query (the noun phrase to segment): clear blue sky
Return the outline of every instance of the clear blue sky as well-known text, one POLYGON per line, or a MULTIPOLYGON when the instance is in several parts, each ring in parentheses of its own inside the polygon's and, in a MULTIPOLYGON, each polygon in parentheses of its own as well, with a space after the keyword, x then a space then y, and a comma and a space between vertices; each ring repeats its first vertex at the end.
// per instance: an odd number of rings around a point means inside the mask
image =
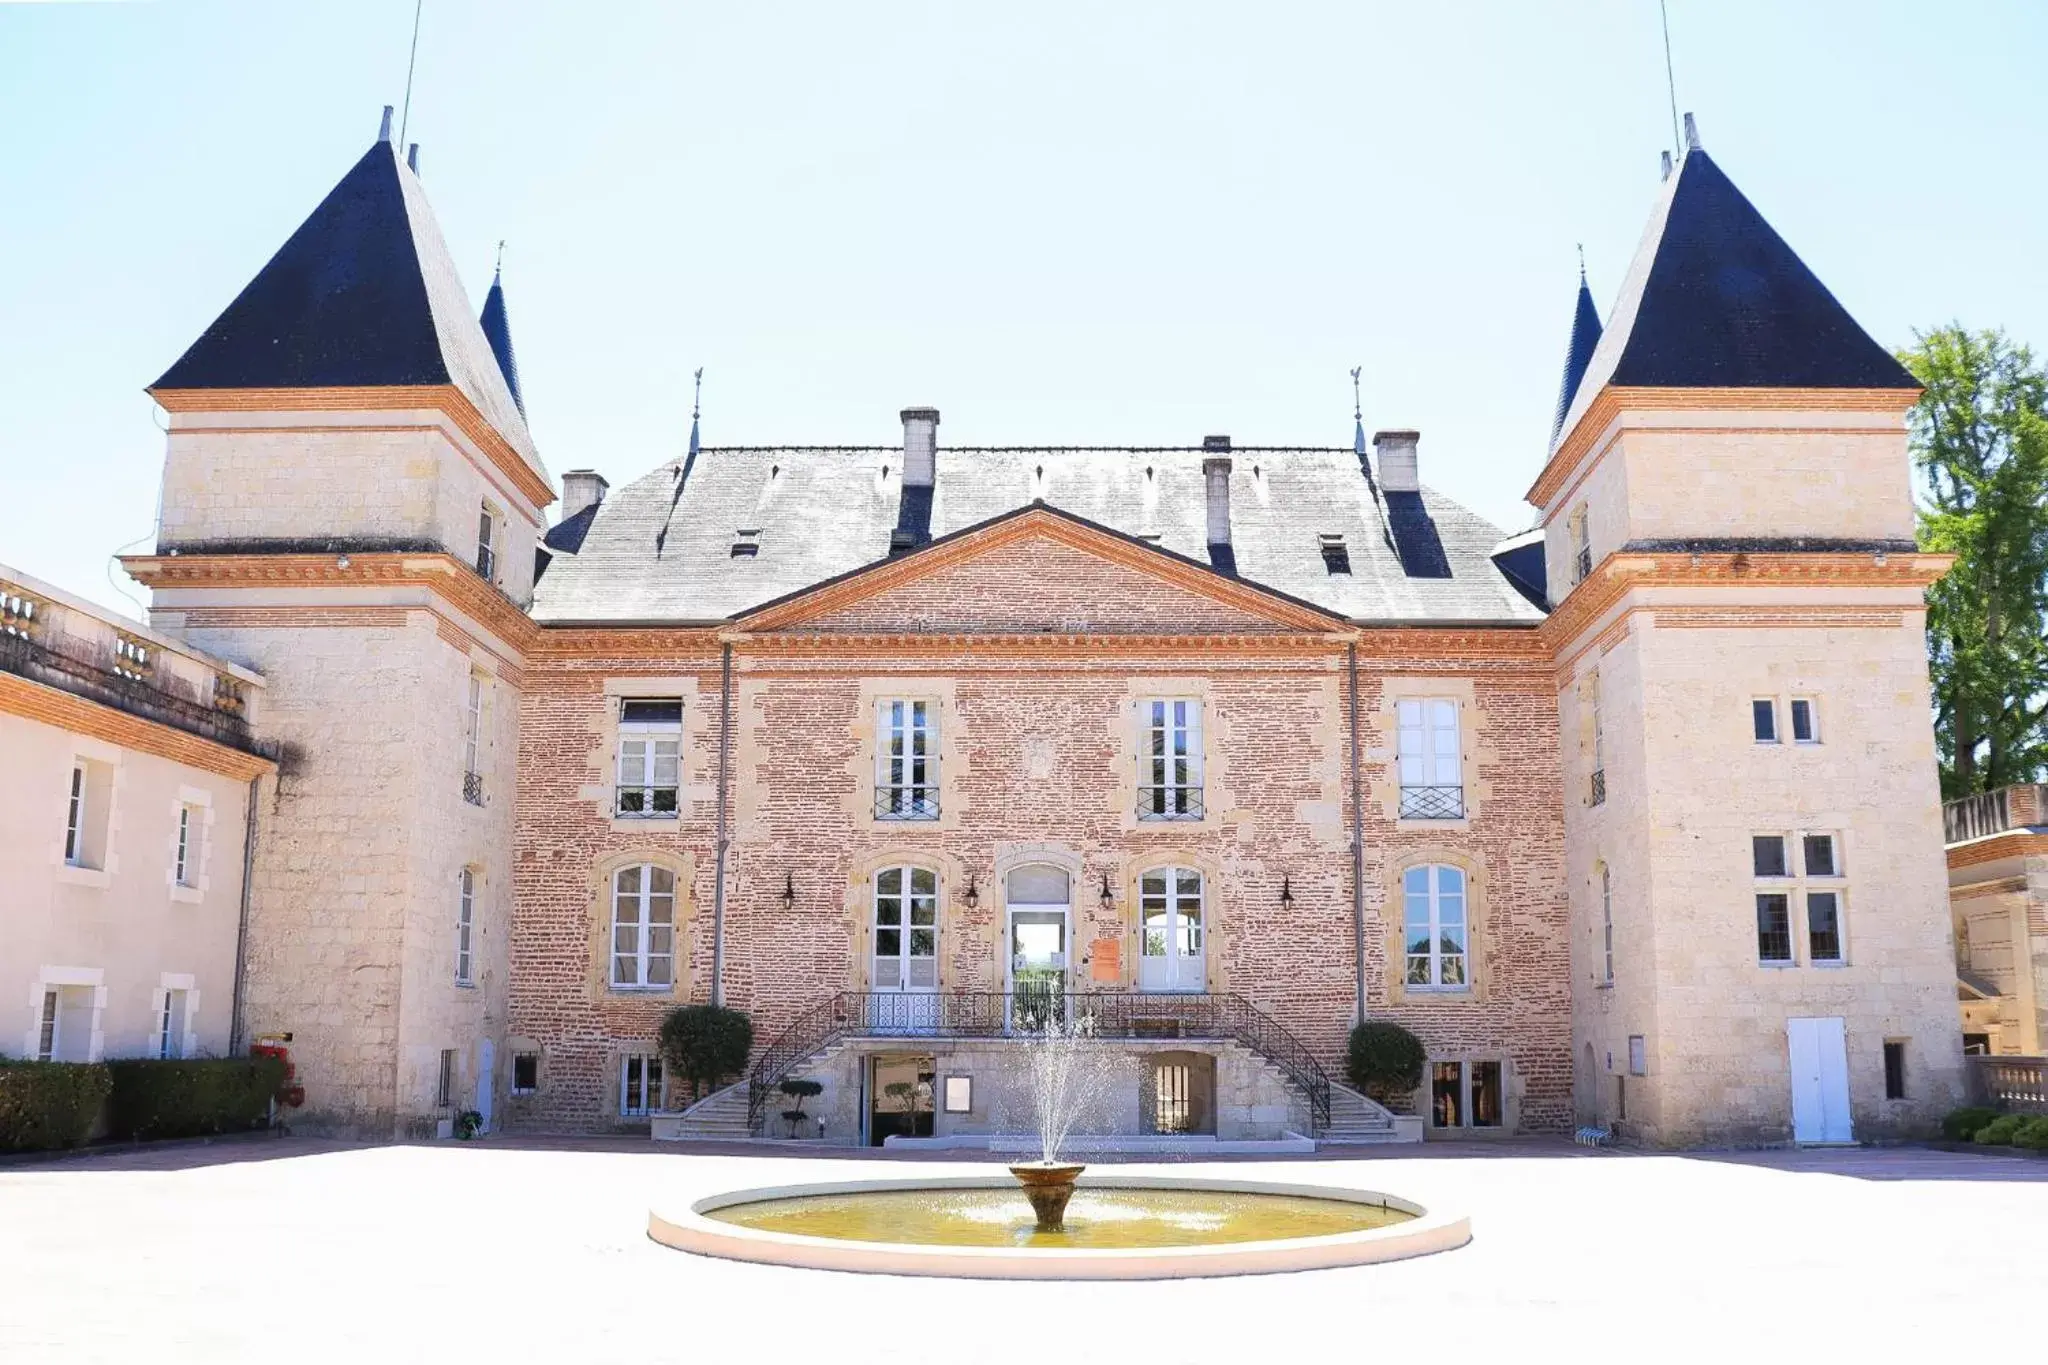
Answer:
MULTIPOLYGON (((1242 443, 1349 443, 1349 366, 1365 366, 1367 426, 1419 426, 1425 481, 1513 530, 1531 517, 1521 499, 1545 452, 1581 243, 1603 315, 1638 238, 1671 134, 1655 0, 1437 3, 635 4, 427 0, 410 125, 437 215, 480 306, 499 238, 531 424, 552 472, 593 465, 618 484, 680 451, 688 428, 688 371, 706 366, 706 443, 893 442, 902 405, 939 405, 947 443, 1178 443, 1225 431, 1242 443)), ((113 605, 106 556, 151 531, 163 443, 144 389, 218 313, 373 139, 380 105, 401 102, 413 3, 0 3, 0 560, 113 605)), ((2029 0, 1935 6, 1903 0, 1670 0, 1680 107, 1697 111, 1705 146, 1867 328, 1888 345, 1950 318, 2048 346, 2042 147, 2048 145, 2048 6, 2029 0)))

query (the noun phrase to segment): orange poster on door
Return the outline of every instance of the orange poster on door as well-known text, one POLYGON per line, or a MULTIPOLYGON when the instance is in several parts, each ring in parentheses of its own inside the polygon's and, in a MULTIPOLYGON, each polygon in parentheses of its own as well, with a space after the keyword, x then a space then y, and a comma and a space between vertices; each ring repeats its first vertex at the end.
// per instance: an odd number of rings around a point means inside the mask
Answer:
POLYGON ((1121 941, 1118 937, 1093 939, 1090 950, 1090 980, 1099 983, 1115 983, 1121 980, 1121 941))

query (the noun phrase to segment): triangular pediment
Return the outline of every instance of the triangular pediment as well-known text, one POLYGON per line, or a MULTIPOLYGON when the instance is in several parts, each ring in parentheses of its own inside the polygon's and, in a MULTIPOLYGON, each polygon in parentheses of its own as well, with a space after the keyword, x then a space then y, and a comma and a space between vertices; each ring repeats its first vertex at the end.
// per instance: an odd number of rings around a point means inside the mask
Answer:
POLYGON ((1345 622, 1331 613, 1052 508, 1036 504, 762 606, 738 619, 747 630, 866 633, 1061 634, 1234 634, 1343 630, 1345 622))

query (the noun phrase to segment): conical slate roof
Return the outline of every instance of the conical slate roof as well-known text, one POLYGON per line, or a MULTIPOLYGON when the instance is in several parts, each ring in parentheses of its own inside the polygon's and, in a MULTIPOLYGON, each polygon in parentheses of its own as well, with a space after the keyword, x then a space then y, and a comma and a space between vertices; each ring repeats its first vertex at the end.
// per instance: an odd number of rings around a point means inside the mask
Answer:
POLYGON ((498 270, 494 275, 479 322, 511 396, 523 415, 524 408, 502 286, 502 272, 498 270))
POLYGON ((469 303, 418 179, 401 161, 393 144, 380 140, 357 162, 231 304, 155 384, 152 390, 347 388, 453 385, 530 465, 545 477, 520 408, 469 303))
POLYGON ((1694 145, 1664 187, 1607 325, 1557 434, 1566 437, 1606 385, 1681 388, 1913 389, 1919 387, 1893 356, 1865 332, 1703 150, 1694 145))
POLYGON ((1602 333, 1601 323, 1584 274, 1582 270, 1560 392, 1555 414, 1552 439, 1554 443, 1560 433, 1567 413, 1588 369, 1602 333))

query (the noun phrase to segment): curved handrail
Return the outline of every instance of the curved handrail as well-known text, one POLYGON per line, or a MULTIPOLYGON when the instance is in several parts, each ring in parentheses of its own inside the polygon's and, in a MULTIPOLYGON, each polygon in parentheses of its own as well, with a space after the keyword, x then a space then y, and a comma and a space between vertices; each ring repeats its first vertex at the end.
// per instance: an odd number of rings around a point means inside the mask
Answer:
POLYGON ((1239 994, 1112 992, 840 992, 831 994, 793 1020, 759 1056, 748 1074, 748 1131, 760 1133, 769 1097, 777 1085, 818 1053, 849 1037, 892 1037, 933 1039, 1028 1037, 1049 1017, 1088 1022, 1096 1038, 1222 1038, 1238 1043, 1267 1060, 1306 1096, 1312 1137, 1327 1127, 1331 1116, 1332 1082, 1312 1050, 1287 1028, 1239 994))

